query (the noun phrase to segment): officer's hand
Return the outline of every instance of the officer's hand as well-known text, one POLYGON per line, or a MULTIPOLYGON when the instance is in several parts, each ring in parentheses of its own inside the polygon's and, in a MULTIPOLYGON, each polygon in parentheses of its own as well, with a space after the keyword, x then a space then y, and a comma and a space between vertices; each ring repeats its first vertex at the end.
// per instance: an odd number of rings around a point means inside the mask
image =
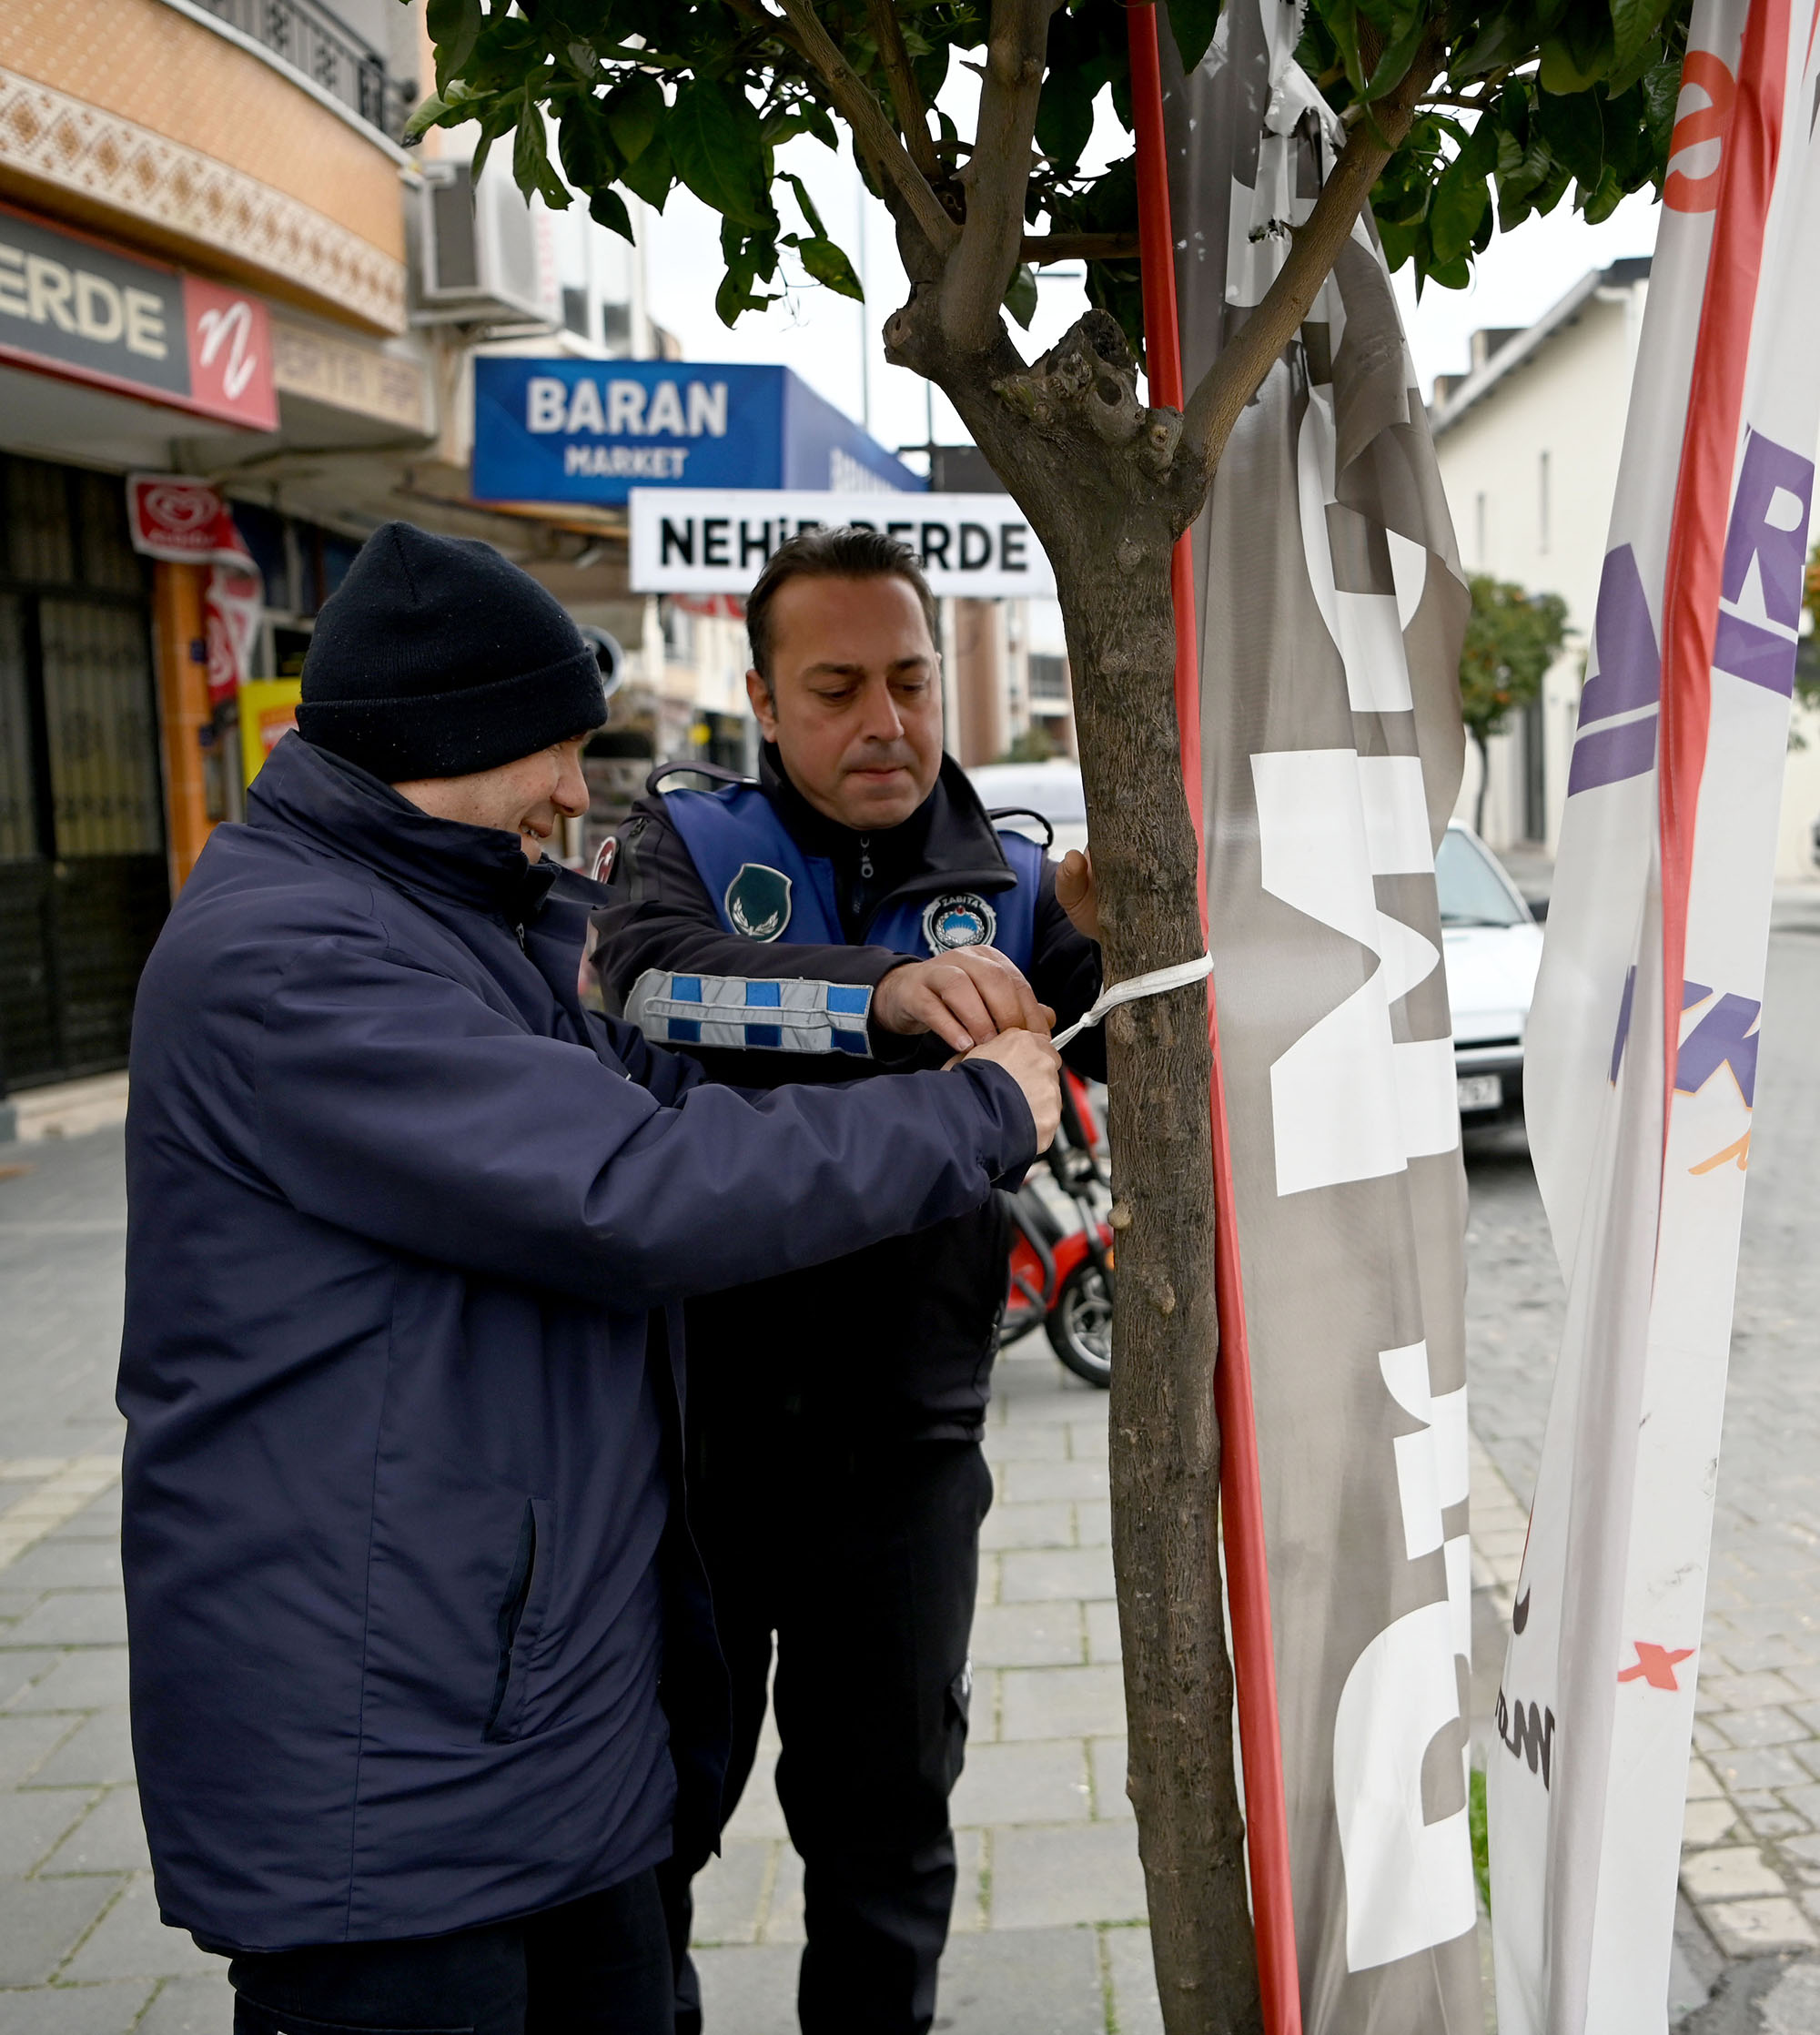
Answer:
POLYGON ((1017 1081, 1035 1119, 1038 1154, 1047 1149, 1057 1131, 1060 1116, 1060 1055, 1048 1038, 1026 1030, 1008 1030, 964 1056, 964 1063, 988 1061, 1004 1067, 1017 1081))
POLYGON ((1055 882, 1056 898, 1078 932, 1097 942, 1101 937, 1090 854, 1082 850, 1069 850, 1057 867, 1055 882))
POLYGON ((956 949, 931 960, 897 967, 876 986, 871 1006, 871 1020, 884 1032, 905 1036, 934 1032, 958 1054, 966 1052, 1005 1032, 1019 1029, 1047 1035, 1054 1024, 1054 1012, 1039 1002, 1020 970, 1000 952, 987 946, 956 949))

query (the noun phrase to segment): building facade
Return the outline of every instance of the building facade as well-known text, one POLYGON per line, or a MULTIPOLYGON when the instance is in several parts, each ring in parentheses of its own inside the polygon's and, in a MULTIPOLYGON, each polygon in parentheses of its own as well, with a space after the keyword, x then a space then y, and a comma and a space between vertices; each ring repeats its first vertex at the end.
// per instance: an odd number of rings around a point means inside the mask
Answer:
MULTIPOLYGON (((1491 846, 1555 850, 1649 284, 1650 258, 1634 257, 1590 273, 1531 328, 1480 332, 1466 373, 1436 379, 1430 418, 1464 568, 1564 598, 1572 633, 1536 701, 1490 743, 1484 785, 1484 830, 1491 846)), ((1803 880, 1816 875, 1812 830, 1820 814, 1820 715, 1796 703, 1785 782, 1776 872, 1781 881, 1803 880)), ((1481 784, 1471 744, 1458 811, 1471 819, 1481 784)))
POLYGON ((473 192, 465 180, 471 137, 440 134, 409 153, 397 138, 430 66, 419 0, 69 0, 0 9, 0 1091, 110 1069, 124 1062, 137 972, 212 825, 241 810, 245 777, 236 697, 210 697, 207 564, 143 557, 129 538, 127 474, 204 477, 225 501, 257 573, 259 604, 245 674, 258 681, 296 676, 318 612, 369 531, 392 516, 491 542, 643 654, 644 604, 625 595, 623 535, 585 508, 552 515, 475 503, 469 482, 471 360, 478 349, 523 346, 608 357, 664 349, 643 306, 642 250, 519 197, 501 160, 473 192))

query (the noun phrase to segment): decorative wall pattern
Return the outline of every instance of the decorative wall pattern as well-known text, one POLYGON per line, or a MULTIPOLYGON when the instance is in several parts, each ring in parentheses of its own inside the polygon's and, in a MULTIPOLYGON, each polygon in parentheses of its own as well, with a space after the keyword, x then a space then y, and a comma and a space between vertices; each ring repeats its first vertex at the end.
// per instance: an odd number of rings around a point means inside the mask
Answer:
POLYGON ((405 264, 309 206, 202 152, 15 73, 0 68, 0 178, 8 169, 77 195, 86 208, 125 214, 272 281, 282 295, 312 299, 322 308, 380 330, 401 331, 406 327, 405 264))

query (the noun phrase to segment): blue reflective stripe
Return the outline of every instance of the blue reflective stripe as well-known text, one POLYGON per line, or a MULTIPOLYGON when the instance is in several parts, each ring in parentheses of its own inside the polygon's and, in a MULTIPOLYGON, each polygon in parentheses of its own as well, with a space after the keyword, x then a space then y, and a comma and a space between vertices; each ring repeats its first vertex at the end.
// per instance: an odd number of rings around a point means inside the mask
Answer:
POLYGON ((869 1042, 864 1034, 855 1034, 842 1030, 834 1030, 832 1034, 832 1044, 836 1050, 862 1057, 870 1057, 869 1042))
POLYGON ((748 1024, 743 1027, 746 1046, 756 1048, 781 1049, 784 1044, 782 1029, 777 1026, 748 1024))
POLYGON ((703 1001, 701 977, 679 975, 672 977, 671 993, 673 999, 679 1001, 699 1002, 703 1001))
POLYGON ((831 1013, 864 1017, 868 1013, 871 990, 864 987, 828 985, 827 1007, 831 1013))
POLYGON ((864 1058, 870 1055, 867 1018, 871 993, 863 987, 839 986, 794 977, 763 978, 709 975, 671 976, 652 968, 639 977, 625 1003, 625 1017, 655 1041, 714 1048, 761 1049, 813 1055, 842 1051, 864 1058), (763 1012, 776 1022, 746 1023, 747 1014, 763 1012), (843 1008, 832 1008, 830 1001, 837 987, 843 1008))
MULTIPOLYGON (((745 1002, 748 1007, 780 1007, 782 1003, 781 986, 779 981, 748 978, 745 982, 745 1002)), ((830 1008, 834 1007, 831 997, 830 1008)))
POLYGON ((699 1043, 701 1036, 701 1025, 699 1021, 672 1018, 668 1021, 668 1036, 671 1043, 699 1043))

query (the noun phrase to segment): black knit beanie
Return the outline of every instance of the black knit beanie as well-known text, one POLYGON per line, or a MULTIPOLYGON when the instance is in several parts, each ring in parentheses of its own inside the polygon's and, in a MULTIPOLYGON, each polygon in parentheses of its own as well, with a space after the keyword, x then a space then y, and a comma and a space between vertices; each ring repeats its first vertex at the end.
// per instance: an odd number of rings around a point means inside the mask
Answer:
POLYGON ((481 541, 435 536, 396 521, 371 535, 320 613, 304 664, 298 726, 303 739, 356 763, 389 783, 472 774, 515 760, 600 726, 608 713, 599 661, 561 604, 531 577, 481 541))

